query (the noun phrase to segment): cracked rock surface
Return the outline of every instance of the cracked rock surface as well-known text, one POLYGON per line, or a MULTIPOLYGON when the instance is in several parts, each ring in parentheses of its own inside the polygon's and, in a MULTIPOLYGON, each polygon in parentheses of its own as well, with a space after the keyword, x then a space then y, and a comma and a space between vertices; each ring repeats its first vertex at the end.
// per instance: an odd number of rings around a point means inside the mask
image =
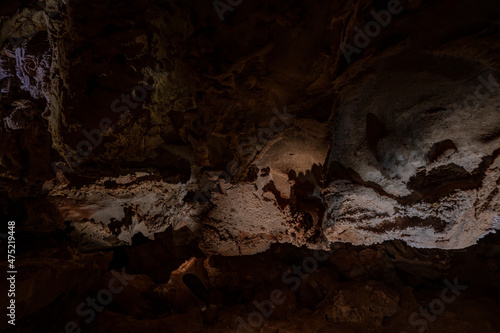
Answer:
MULTIPOLYGON (((286 322, 291 313, 309 316, 315 324, 323 318, 340 331, 393 329, 406 320, 418 303, 415 290, 428 282, 434 292, 441 287, 435 280, 444 276, 435 256, 467 251, 471 261, 490 258, 485 267, 498 274, 495 234, 500 228, 500 82, 500 6, 497 1, 401 1, 401 11, 375 33, 364 30, 376 12, 387 9, 388 1, 243 1, 220 17, 211 1, 142 0, 114 1, 52 0, 28 2, 5 0, 0 5, 0 214, 4 220, 16 220, 26 256, 39 251, 47 267, 28 260, 25 265, 44 281, 74 279, 74 284, 50 288, 20 309, 25 317, 61 309, 62 298, 96 286, 110 275, 109 268, 128 267, 137 277, 132 288, 95 322, 95 331, 105 331, 117 323, 139 330, 146 320, 152 331, 189 322, 189 332, 201 332, 222 311, 212 331, 225 332, 254 299, 265 300, 266 284, 281 283, 278 276, 288 259, 268 259, 277 251, 338 250, 312 280, 291 293, 262 332, 307 330, 297 321, 286 322), (194 291, 182 284, 191 264, 207 274, 202 283, 216 298, 205 302, 184 294, 194 291), (234 258, 244 256, 277 264, 274 271, 259 281, 258 270, 236 280, 246 267, 234 258), (376 277, 366 268, 345 267, 338 262, 350 258, 350 250, 368 255, 379 265, 376 277), (411 271, 413 255, 396 256, 394 244, 402 251, 431 254, 411 271), (147 260, 156 255, 169 266, 162 272, 147 260), (88 269, 94 273, 86 286, 79 273, 88 269), (125 305, 136 296, 142 300, 135 308, 125 305), (399 268, 405 277, 392 277, 399 268), (349 53, 346 44, 357 49, 349 53)), ((494 332, 499 323, 487 320, 483 331, 494 332)), ((312 324, 309 331, 324 332, 328 325, 312 324)), ((476 304, 483 291, 478 290, 466 301, 476 304)), ((450 261, 446 268, 453 273, 459 263, 450 261)), ((24 288, 34 284, 32 278, 21 281, 24 288)), ((479 309, 473 320, 482 319, 479 309)))

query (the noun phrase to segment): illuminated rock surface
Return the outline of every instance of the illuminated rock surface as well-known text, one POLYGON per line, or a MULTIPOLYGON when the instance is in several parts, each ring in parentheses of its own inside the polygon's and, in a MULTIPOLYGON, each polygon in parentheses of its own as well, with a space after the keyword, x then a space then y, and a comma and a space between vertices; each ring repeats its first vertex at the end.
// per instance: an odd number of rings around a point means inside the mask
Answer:
POLYGON ((388 5, 383 1, 346 1, 295 3, 287 1, 243 1, 221 19, 211 1, 111 1, 49 0, 32 5, 9 0, 0 3, 2 51, 0 55, 0 143, 0 204, 3 220, 16 220, 19 237, 19 270, 33 273, 18 280, 18 331, 63 331, 65 322, 76 319, 83 331, 227 332, 236 330, 238 315, 245 319, 277 287, 285 291, 286 299, 259 327, 261 332, 413 332, 420 327, 407 322, 412 313, 439 296, 445 279, 457 279, 470 287, 434 321, 427 320, 429 332, 498 332, 500 252, 496 231, 500 229, 500 9, 496 1, 402 1, 404 9, 360 47, 359 31, 388 5), (90 294, 96 294, 111 277, 110 268, 123 269, 137 277, 89 325, 73 311, 90 294), (333 250, 330 257, 292 292, 281 276, 293 262, 301 262, 316 250, 333 250), (194 262, 201 279, 185 280, 186 268, 194 262), (360 49, 344 55, 343 42, 360 49), (204 288, 210 293, 210 300, 200 301, 204 288))

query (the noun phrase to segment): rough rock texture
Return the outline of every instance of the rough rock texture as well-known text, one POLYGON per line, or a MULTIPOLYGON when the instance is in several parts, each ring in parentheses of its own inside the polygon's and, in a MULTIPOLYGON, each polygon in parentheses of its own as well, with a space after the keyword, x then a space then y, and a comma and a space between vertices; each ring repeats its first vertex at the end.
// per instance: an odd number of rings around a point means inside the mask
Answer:
POLYGON ((48 202, 56 208, 56 217, 47 222, 58 228, 68 220, 82 249, 103 249, 129 242, 139 232, 149 238, 171 226, 175 229, 185 226, 202 235, 205 251, 227 255, 259 253, 277 242, 327 249, 332 242, 371 244, 396 238, 418 247, 455 249, 469 247, 484 235, 499 228, 499 169, 500 89, 495 76, 498 72, 497 7, 493 2, 474 5, 473 15, 463 16, 471 2, 452 9, 443 3, 414 4, 398 15, 358 54, 343 55, 342 43, 353 44, 373 7, 369 2, 298 5, 279 3, 262 7, 246 3, 221 23, 209 6, 174 3, 130 2, 126 6, 115 3, 60 2, 48 2, 44 8, 19 8, 5 22, 2 33, 7 43, 2 56, 3 99, 13 106, 4 108, 4 142, 17 139, 22 144, 2 150, 4 187, 10 197, 43 192, 48 202), (23 20, 22 29, 37 28, 22 40, 11 24, 23 20), (417 26, 433 32, 425 35, 417 26))
MULTIPOLYGON (((95 332, 123 328, 160 332, 166 326, 190 332, 234 329, 234 319, 252 307, 250 299, 265 299, 290 262, 272 258, 273 250, 293 246, 306 249, 336 250, 324 271, 315 272, 321 282, 310 282, 288 295, 289 302, 276 309, 276 317, 260 326, 261 332, 328 331, 396 331, 418 306, 419 288, 439 292, 443 276, 453 279, 459 263, 448 264, 446 275, 438 257, 463 248, 473 261, 482 256, 469 248, 500 230, 500 26, 500 5, 494 0, 401 1, 403 9, 375 34, 368 32, 361 48, 359 35, 376 12, 387 9, 388 1, 243 1, 220 16, 212 1, 116 0, 53 0, 26 2, 7 0, 0 3, 0 214, 4 220, 16 220, 26 256, 25 267, 58 286, 20 297, 19 302, 35 299, 19 308, 26 330, 63 327, 33 323, 50 311, 66 316, 65 304, 74 309, 88 288, 99 290, 109 269, 126 267, 139 277, 133 288, 114 301, 91 326, 95 332), (257 255, 270 266, 275 263, 273 276, 259 277, 260 270, 248 273, 249 280, 236 281, 244 269, 244 259, 218 257, 257 255), (210 283, 187 282, 197 286, 198 294, 186 286, 184 260, 203 261, 210 283), (351 257, 350 249, 380 264, 376 278, 366 269, 369 259, 359 268, 338 263, 351 257), (433 253, 422 261, 389 251, 396 244, 409 253, 433 253), (199 301, 201 287, 219 294, 215 301, 199 301), (51 273, 28 259, 37 250, 51 273), (414 276, 394 279, 394 266, 414 276), (87 268, 93 274, 86 285, 80 273, 87 268), (300 324, 296 318, 310 316, 312 325, 300 324), (167 267, 163 270, 150 261, 156 256, 167 267), (138 299, 143 303, 129 308, 126 301, 138 299), (359 48, 349 54, 346 44, 359 48), (223 267, 211 266, 214 257, 223 267)), ((442 315, 441 327, 452 330, 450 323, 480 302, 483 290, 477 291, 462 310, 442 315)), ((487 317, 489 303, 472 314, 470 323, 481 321, 485 332, 498 330, 498 322, 487 317)), ((493 277, 498 275, 498 251, 487 252, 489 271, 489 286, 498 293, 493 277)), ((31 279, 21 280, 22 288, 38 288, 31 279)))
MULTIPOLYGON (((426 332, 498 332, 500 324, 497 314, 500 310, 500 258, 499 237, 489 235, 479 244, 464 250, 433 250, 412 248, 399 241, 361 247, 344 244, 335 244, 331 255, 303 279, 293 273, 281 278, 288 270, 314 256, 312 251, 287 245, 273 245, 269 251, 252 256, 202 258, 189 249, 175 253, 160 245, 162 240, 135 242, 134 246, 122 248, 122 254, 97 252, 85 255, 75 253, 54 240, 50 243, 60 249, 44 251, 35 256, 36 245, 30 245, 29 259, 25 257, 19 269, 28 273, 18 280, 18 287, 26 295, 18 298, 18 313, 24 318, 17 323, 15 332, 63 331, 67 321, 75 321, 83 332, 210 332, 236 332, 243 319, 248 323, 251 314, 258 310, 254 304, 268 300, 274 289, 282 290, 284 302, 275 306, 272 315, 265 319, 255 332, 417 332, 426 327, 426 332), (107 287, 113 276, 106 267, 117 269, 129 280, 125 289, 113 296, 113 302, 96 313, 96 318, 87 324, 87 315, 80 317, 75 314, 75 309, 89 297, 96 297, 100 290, 107 287), (429 312, 431 302, 442 297, 447 281, 462 286, 454 300, 446 303, 444 311, 436 315, 429 312), (426 309, 432 320, 417 324, 408 319, 421 308, 426 309), (171 261, 183 257, 191 259, 171 265, 171 261), (158 260, 165 264, 159 271, 158 260)), ((454 294, 447 289, 444 294, 448 298, 454 298, 454 294)), ((172 244, 172 239, 162 235, 166 244, 172 244)))
POLYGON ((137 232, 149 237, 170 227, 188 226, 194 233, 201 232, 206 252, 229 255, 258 253, 277 242, 327 249, 332 242, 369 244, 399 238, 416 247, 457 249, 469 246, 486 234, 499 228, 498 156, 500 91, 495 75, 498 71, 496 4, 483 3, 474 7, 474 15, 463 16, 469 2, 452 10, 443 3, 416 4, 391 19, 391 23, 348 64, 341 48, 341 42, 353 43, 372 6, 369 2, 306 6, 278 4, 261 8, 246 4, 221 24, 207 7, 173 3, 132 2, 125 6, 109 2, 98 4, 74 1, 47 3, 47 10, 19 9, 4 23, 3 35, 8 37, 2 58, 3 98, 13 106, 4 109, 4 143, 17 139, 21 144, 2 151, 4 186, 10 198, 43 191, 60 218, 47 222, 56 227, 69 220, 83 249, 101 249, 128 243, 137 232), (23 19, 24 27, 38 27, 24 39, 17 39, 10 22, 23 19), (445 17, 446 29, 436 22, 438 13, 445 17), (257 22, 265 23, 264 33, 256 33, 257 22), (419 25, 434 33, 423 35, 419 25))

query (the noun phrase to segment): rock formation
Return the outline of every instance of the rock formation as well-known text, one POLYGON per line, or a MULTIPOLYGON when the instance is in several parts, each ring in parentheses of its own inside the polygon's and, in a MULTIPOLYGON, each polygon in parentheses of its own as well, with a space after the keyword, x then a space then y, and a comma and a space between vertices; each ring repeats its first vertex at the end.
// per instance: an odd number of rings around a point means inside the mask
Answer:
POLYGON ((0 5, 0 117, 0 204, 2 221, 16 220, 18 277, 17 322, 15 328, 2 321, 2 328, 14 331, 121 332, 223 332, 253 330, 257 332, 424 332, 499 332, 500 256, 496 231, 500 230, 500 14, 500 5, 494 0, 475 2, 471 0, 298 1, 54 0, 24 2, 5 0, 0 5), (108 289, 114 300, 88 317, 75 310, 88 296, 108 289), (284 276, 293 263, 317 263, 305 278, 299 275, 297 288, 284 276), (454 294, 459 301, 446 303, 439 298, 446 281, 468 287, 454 294), (447 307, 432 319, 413 312, 435 299, 447 307), (124 281, 123 292, 113 293, 112 277, 124 281), (270 317, 254 304, 266 304, 275 298, 270 317), (324 261, 309 259, 320 253, 329 255, 324 261))

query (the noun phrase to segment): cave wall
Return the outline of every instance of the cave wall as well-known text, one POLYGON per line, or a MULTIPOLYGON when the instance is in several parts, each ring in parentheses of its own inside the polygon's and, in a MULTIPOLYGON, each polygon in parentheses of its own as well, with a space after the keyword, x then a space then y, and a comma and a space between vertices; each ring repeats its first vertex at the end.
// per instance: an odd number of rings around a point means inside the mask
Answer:
MULTIPOLYGON (((128 243, 137 232, 149 238, 169 227, 186 228, 202 238, 204 251, 228 255, 257 253, 277 242, 326 249, 336 241, 367 245, 397 238, 417 247, 455 249, 468 247, 486 234, 499 229, 498 182, 499 87, 496 78, 498 74, 498 5, 494 1, 477 4, 465 1, 458 6, 446 2, 402 3, 392 12, 366 1, 328 4, 310 3, 243 4, 220 21, 210 4, 166 2, 117 2, 49 1, 45 7, 6 7, 11 15, 1 30, 7 45, 2 53, 3 131, 2 185, 5 197, 41 196, 47 204, 41 222, 49 229, 63 228, 68 220, 82 249, 102 249, 128 243)), ((38 216, 27 218, 39 225, 38 216)))
MULTIPOLYGON (((177 249, 187 245, 198 257, 221 258, 225 270, 234 256, 260 255, 265 259, 273 250, 290 245, 315 250, 338 249, 326 273, 318 273, 326 289, 339 287, 325 277, 345 269, 341 276, 354 279, 356 267, 345 268, 339 261, 367 248, 379 257, 384 277, 365 275, 361 281, 343 284, 347 297, 321 292, 325 307, 354 298, 361 309, 373 293, 386 295, 411 313, 418 303, 404 286, 421 284, 404 280, 395 291, 375 283, 358 300, 352 291, 365 286, 366 280, 384 280, 394 266, 423 280, 442 275, 426 272, 446 250, 466 250, 500 228, 500 166, 499 5, 498 1, 403 1, 390 12, 386 1, 245 1, 220 15, 211 1, 113 1, 51 0, 29 3, 7 0, 0 3, 0 97, 0 198, 2 218, 20 220, 19 232, 26 234, 26 258, 39 250, 40 263, 27 258, 26 267, 41 274, 23 282, 26 288, 50 276, 56 286, 29 303, 34 294, 26 296, 25 316, 61 307, 59 296, 102 280, 118 249, 138 247, 137 240, 160 243, 168 232, 177 249), (410 270, 415 253, 429 255, 416 272, 410 270), (401 244, 406 256, 394 258, 393 244, 401 244), (87 269, 95 274, 85 282, 81 274, 87 269), (67 286, 58 285, 69 279, 76 282, 67 286), (52 273, 43 273, 44 262, 52 273)), ((135 290, 152 292, 191 256, 148 248, 144 258, 161 253, 161 262, 169 262, 169 274, 134 268, 139 277, 135 290)), ((379 308, 373 318, 365 308, 349 319, 334 313, 325 314, 345 329, 362 317, 366 324, 374 319, 379 330, 395 310, 379 308)), ((208 261, 203 265, 222 288, 241 288, 247 281, 231 284, 208 261)), ((124 319, 116 312, 101 317, 101 330, 124 319)), ((128 309, 127 326, 140 327, 137 316, 149 310, 128 309)), ((245 310, 230 308, 220 330, 233 325, 228 318, 245 310)), ((496 258, 481 267, 473 258, 473 266, 498 272, 496 258)), ((172 281, 157 296, 172 300, 172 281)), ((278 282, 279 269, 265 281, 261 284, 278 282)), ((192 317, 168 318, 169 326, 192 317)), ((493 258, 497 251, 485 252, 477 256, 493 258)), ((243 274, 245 267, 237 267, 230 276, 243 274)), ((395 322, 408 320, 399 311, 395 322)), ((293 311, 284 309, 283 319, 293 311)), ((162 327, 163 322, 154 322, 153 327, 162 327)))

